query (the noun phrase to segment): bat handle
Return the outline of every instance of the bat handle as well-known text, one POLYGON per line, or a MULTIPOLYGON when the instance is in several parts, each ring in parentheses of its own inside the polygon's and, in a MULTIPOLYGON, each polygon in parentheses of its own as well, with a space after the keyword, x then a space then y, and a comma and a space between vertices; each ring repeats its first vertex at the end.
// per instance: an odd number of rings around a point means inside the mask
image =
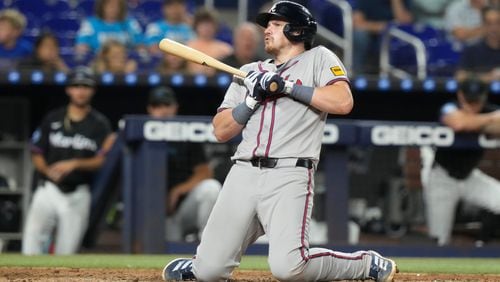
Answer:
POLYGON ((269 90, 274 93, 275 92, 276 92, 278 88, 278 84, 276 82, 272 82, 269 87, 269 90))

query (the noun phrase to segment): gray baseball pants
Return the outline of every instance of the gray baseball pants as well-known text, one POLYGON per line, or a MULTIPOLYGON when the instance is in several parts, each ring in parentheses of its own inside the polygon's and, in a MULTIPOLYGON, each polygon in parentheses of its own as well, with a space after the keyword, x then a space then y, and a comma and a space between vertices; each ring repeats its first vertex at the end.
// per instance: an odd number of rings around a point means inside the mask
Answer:
POLYGON ((314 169, 295 167, 294 162, 278 163, 276 168, 258 168, 247 162, 237 161, 229 173, 210 216, 195 257, 193 261, 193 270, 199 281, 216 281, 229 278, 234 268, 238 266, 246 248, 265 232, 269 238, 269 250, 268 263, 273 274, 278 280, 295 281, 324 281, 340 279, 361 279, 367 277, 371 258, 365 252, 343 253, 321 248, 309 248, 308 235, 313 203, 314 169))

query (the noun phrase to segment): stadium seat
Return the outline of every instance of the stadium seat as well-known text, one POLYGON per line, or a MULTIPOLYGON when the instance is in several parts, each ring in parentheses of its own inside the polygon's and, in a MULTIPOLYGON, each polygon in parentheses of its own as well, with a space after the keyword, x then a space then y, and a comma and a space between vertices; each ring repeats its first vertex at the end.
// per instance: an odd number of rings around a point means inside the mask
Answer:
POLYGON ((93 15, 94 13, 94 0, 79 0, 77 5, 75 9, 81 17, 88 17, 93 15))
POLYGON ((44 26, 48 28, 55 34, 60 37, 74 37, 80 26, 80 19, 76 17, 69 15, 67 16, 63 15, 59 15, 52 18, 48 19, 44 22, 44 26))
POLYGON ((35 37, 39 35, 41 30, 43 27, 43 23, 40 18, 36 17, 33 13, 29 12, 27 13, 23 13, 26 17, 27 21, 27 25, 25 29, 24 34, 27 36, 35 37))
POLYGON ((60 47, 74 47, 75 43, 75 36, 70 34, 66 34, 65 36, 58 36, 58 39, 60 47))
POLYGON ((159 0, 149 0, 145 1, 141 1, 136 8, 129 10, 131 16, 138 20, 142 27, 144 28, 150 23, 158 20, 162 18, 162 11, 161 7, 163 2, 159 0))
POLYGON ((231 28, 226 24, 222 22, 220 22, 219 25, 218 32, 217 30, 216 38, 227 43, 232 45, 233 41, 233 32, 231 28))
MULTIPOLYGON (((447 40, 445 32, 426 25, 406 24, 408 25, 392 25, 392 26, 417 37, 421 40, 426 48, 427 54, 427 69, 428 75, 437 76, 448 76, 452 75, 458 62, 459 54, 453 47, 451 43, 447 40)), ((390 61, 392 65, 411 73, 415 73, 417 65, 416 61, 415 50, 407 43, 398 39, 393 38, 390 42, 390 61)))
POLYGON ((343 36, 343 24, 342 13, 340 9, 336 6, 331 4, 324 0, 311 0, 309 6, 311 8, 311 12, 318 22, 320 24, 331 31, 339 35, 339 36, 343 36))
POLYGON ((70 11, 71 9, 68 2, 61 0, 55 0, 51 1, 43 0, 36 1, 16 1, 13 5, 18 9, 24 13, 30 13, 38 16, 36 17, 45 20, 54 17, 54 14, 62 13, 66 11, 70 11))

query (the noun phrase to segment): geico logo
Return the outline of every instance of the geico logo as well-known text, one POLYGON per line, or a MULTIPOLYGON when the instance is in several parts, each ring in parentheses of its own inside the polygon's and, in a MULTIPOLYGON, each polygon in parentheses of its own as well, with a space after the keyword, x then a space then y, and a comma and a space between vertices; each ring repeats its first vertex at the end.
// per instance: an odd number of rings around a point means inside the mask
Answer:
POLYGON ((488 148, 495 148, 500 147, 500 139, 491 139, 486 136, 487 135, 481 134, 478 138, 478 142, 481 147, 488 148))
POLYGON ((145 139, 151 141, 174 141, 211 142, 215 142, 216 140, 213 134, 213 128, 210 123, 198 122, 175 122, 153 121, 148 121, 144 124, 143 133, 145 139))
POLYGON ((339 131, 338 127, 334 124, 325 124, 324 131, 323 140, 322 138, 322 143, 327 144, 333 144, 338 142, 339 136, 339 131))
POLYGON ((447 146, 451 146, 454 141, 454 134, 453 130, 447 127, 416 126, 392 126, 382 125, 380 126, 374 126, 371 131, 371 139, 373 144, 378 145, 424 145, 447 146))

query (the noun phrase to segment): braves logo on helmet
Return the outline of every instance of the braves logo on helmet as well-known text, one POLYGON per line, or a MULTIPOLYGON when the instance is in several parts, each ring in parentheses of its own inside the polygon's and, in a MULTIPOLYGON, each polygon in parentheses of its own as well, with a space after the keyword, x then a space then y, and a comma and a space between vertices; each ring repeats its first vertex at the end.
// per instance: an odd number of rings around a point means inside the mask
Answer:
POLYGON ((260 26, 267 27, 269 20, 274 17, 288 22, 283 29, 284 34, 288 40, 296 42, 305 42, 306 49, 310 49, 314 36, 317 30, 317 22, 307 8, 297 3, 289 1, 282 1, 275 3, 267 13, 262 13, 257 16, 256 21, 260 26))

